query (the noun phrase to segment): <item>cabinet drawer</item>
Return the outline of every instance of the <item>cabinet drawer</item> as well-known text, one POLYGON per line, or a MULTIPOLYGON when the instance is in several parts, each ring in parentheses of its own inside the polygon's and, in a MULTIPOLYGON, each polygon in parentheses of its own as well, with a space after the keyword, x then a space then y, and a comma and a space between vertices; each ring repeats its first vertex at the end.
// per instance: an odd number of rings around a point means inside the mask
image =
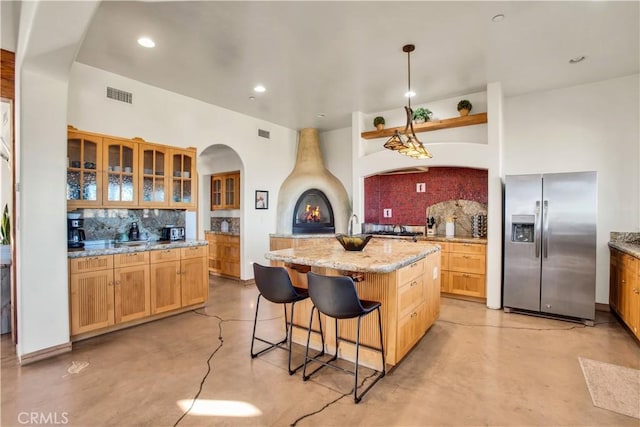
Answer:
POLYGON ((410 281, 419 276, 422 276, 424 272, 424 258, 398 270, 398 283, 401 285, 410 281))
POLYGON ((400 316, 407 314, 415 307, 423 301, 424 289, 423 282, 424 276, 420 276, 400 286, 398 290, 398 311, 400 316))
POLYGON ((449 253, 448 266, 448 270, 451 271, 479 274, 484 274, 486 269, 485 262, 485 255, 480 255, 455 253, 449 253))
POLYGON ((114 259, 113 255, 107 255, 103 256, 75 258, 69 260, 71 274, 81 273, 101 270, 112 269, 114 264, 114 259))
POLYGON ((172 249, 168 249, 152 251, 150 253, 150 262, 153 263, 172 261, 176 261, 180 260, 180 248, 176 248, 172 249))
POLYGON ((486 254, 486 245, 482 244, 468 243, 449 243, 449 252, 455 252, 473 254, 486 254))
POLYGON ((195 247, 180 248, 181 254, 181 258, 184 259, 202 257, 206 257, 208 254, 208 246, 193 246, 195 247))
POLYGON ((145 251, 143 252, 135 252, 131 253, 119 254, 114 255, 114 265, 116 268, 134 266, 148 264, 149 262, 149 251, 145 251))
POLYGON ((452 271, 448 273, 448 293, 463 295, 483 298, 486 297, 485 288, 485 275, 455 272, 452 271))

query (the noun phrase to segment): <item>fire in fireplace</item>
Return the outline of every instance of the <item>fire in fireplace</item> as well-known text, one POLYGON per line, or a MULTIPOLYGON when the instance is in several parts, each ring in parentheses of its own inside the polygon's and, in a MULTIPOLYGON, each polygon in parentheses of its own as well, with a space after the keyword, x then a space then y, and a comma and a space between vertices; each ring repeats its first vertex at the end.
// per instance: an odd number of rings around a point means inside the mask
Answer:
POLYGON ((309 189, 302 194, 297 202, 294 210, 293 225, 292 230, 293 234, 305 234, 334 233, 335 231, 333 211, 330 203, 324 193, 317 189, 309 189))

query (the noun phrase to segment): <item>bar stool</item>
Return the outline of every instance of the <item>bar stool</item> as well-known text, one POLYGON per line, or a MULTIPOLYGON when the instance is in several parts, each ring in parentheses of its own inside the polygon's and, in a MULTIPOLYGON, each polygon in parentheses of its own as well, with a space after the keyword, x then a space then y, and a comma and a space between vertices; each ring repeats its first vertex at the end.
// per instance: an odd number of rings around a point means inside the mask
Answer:
POLYGON ((327 366, 341 370, 354 376, 354 402, 357 404, 376 382, 385 376, 386 372, 380 308, 381 303, 376 301, 359 300, 353 279, 347 276, 325 276, 316 274, 308 271, 307 275, 308 281, 309 295, 313 303, 310 319, 303 371, 303 381, 308 380, 314 373, 327 366), (361 318, 375 310, 378 314, 379 332, 382 369, 373 382, 358 395, 358 377, 360 337, 360 328, 361 318), (318 360, 317 356, 309 357, 308 353, 311 328, 311 321, 313 317, 313 313, 316 309, 325 315, 335 319, 336 350, 334 355, 327 361, 318 360), (357 318, 357 323, 355 347, 356 351, 355 357, 354 372, 330 363, 336 360, 338 355, 338 346, 340 339, 338 333, 338 320, 357 318), (322 364, 308 375, 306 373, 307 361, 314 361, 322 364))
MULTIPOLYGON (((309 296, 307 289, 292 286, 290 277, 286 269, 282 267, 263 266, 257 263, 253 264, 255 282, 259 292, 257 299, 250 351, 252 359, 265 352, 277 347, 288 351, 288 370, 290 375, 294 374, 303 364, 293 368, 291 366, 291 340, 293 325, 293 320, 295 303, 307 299, 309 296), (284 309, 285 331, 285 338, 275 343, 256 336, 256 328, 261 296, 273 303, 283 304, 284 309), (256 340, 270 345, 254 354, 254 344, 256 340), (291 303, 291 319, 287 319, 286 304, 291 303)), ((324 350, 324 341, 322 341, 323 345, 324 350)))

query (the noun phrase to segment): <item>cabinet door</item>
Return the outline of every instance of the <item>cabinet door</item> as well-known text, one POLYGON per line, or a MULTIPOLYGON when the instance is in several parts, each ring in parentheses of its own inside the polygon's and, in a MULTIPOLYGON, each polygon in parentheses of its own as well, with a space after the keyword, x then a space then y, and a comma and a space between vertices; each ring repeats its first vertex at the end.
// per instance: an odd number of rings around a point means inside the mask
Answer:
POLYGON ((104 148, 103 151, 105 167, 104 175, 105 189, 103 193, 103 204, 106 206, 136 206, 138 202, 138 144, 132 141, 103 138, 103 144, 104 148))
POLYGON ((448 272, 449 280, 448 292, 455 294, 477 297, 484 298, 485 296, 485 276, 480 274, 464 273, 453 271, 448 272))
POLYGON ((67 196, 68 206, 72 208, 100 206, 102 202, 102 176, 101 172, 102 166, 102 137, 72 131, 68 131, 67 152, 68 161, 67 170, 67 196))
POLYGON ((618 255, 618 251, 614 249, 610 249, 610 269, 609 288, 610 292, 609 299, 610 308, 614 311, 619 312, 618 300, 619 298, 619 275, 618 271, 619 267, 618 255))
POLYGON ((155 314, 177 309, 181 307, 180 260, 151 264, 150 268, 151 272, 151 314, 155 314))
POLYGON ((115 289, 115 319, 116 323, 121 323, 145 317, 150 315, 150 286, 149 265, 122 268, 114 269, 115 289))
POLYGON ((114 324, 114 277, 112 268, 103 270, 81 273, 70 275, 71 330, 71 335, 75 335, 106 327, 114 324))
POLYGON ((181 278, 181 287, 182 305, 183 307, 204 302, 208 297, 208 274, 206 257, 199 257, 197 258, 182 259, 180 272, 181 278))
POLYGON ((171 196, 169 205, 174 207, 191 208, 195 209, 197 205, 196 195, 197 191, 196 185, 197 181, 197 176, 195 164, 195 150, 188 150, 170 149, 170 170, 171 174, 170 181, 171 196))
POLYGON ((224 203, 225 209, 240 209, 240 200, 239 189, 240 177, 239 173, 232 173, 224 176, 224 203))
POLYGON ((223 209, 223 180, 221 176, 216 175, 212 175, 211 180, 211 210, 223 209))
POLYGON ((139 171, 141 175, 139 191, 140 197, 139 205, 142 207, 165 207, 169 205, 168 185, 169 157, 169 147, 150 144, 142 144, 139 149, 140 155, 140 160, 139 171))
POLYGON ((421 304, 408 314, 398 320, 397 347, 396 362, 400 360, 413 346, 423 335, 425 331, 424 327, 426 314, 426 308, 425 303, 421 304))
POLYGON ((460 253, 450 252, 448 259, 448 270, 453 271, 480 274, 485 274, 485 255, 481 255, 465 253, 460 253))

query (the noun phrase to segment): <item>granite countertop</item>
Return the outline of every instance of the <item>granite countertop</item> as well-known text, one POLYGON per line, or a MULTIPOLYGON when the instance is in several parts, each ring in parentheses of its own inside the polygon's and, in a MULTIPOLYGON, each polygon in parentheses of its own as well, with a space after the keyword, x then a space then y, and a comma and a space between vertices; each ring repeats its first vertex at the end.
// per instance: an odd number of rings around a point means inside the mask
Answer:
MULTIPOLYGON (((467 235, 457 235, 453 237, 446 237, 445 235, 425 236, 421 234, 415 237, 418 241, 436 241, 447 242, 468 243, 487 244, 487 238, 477 238, 467 235)), ((302 239, 307 238, 334 238, 336 234, 270 234, 269 237, 284 238, 302 239)), ((376 238, 381 238, 401 240, 413 240, 414 236, 386 235, 378 235, 371 233, 361 233, 364 234, 372 234, 376 238)))
POLYGON ((140 245, 132 245, 131 241, 121 246, 107 242, 102 245, 92 245, 88 247, 79 249, 68 249, 68 258, 75 258, 130 253, 146 251, 170 249, 177 248, 200 246, 205 246, 209 244, 206 240, 185 240, 187 241, 153 242, 136 242, 140 245))
POLYGON ((238 232, 228 232, 216 231, 208 230, 204 232, 207 234, 223 235, 234 236, 240 236, 240 233, 238 232))
POLYGON ((294 239, 317 238, 335 238, 335 234, 330 233, 328 234, 324 233, 318 234, 291 234, 275 233, 271 233, 268 237, 279 238, 290 238, 294 239))
POLYGON ((440 246, 422 241, 417 242, 397 239, 388 239, 374 237, 361 252, 344 250, 338 241, 333 239, 313 247, 285 249, 267 252, 264 258, 289 263, 360 272, 381 273, 388 273, 409 265, 429 254, 440 251, 440 246))
POLYGON ((609 242, 608 245, 613 248, 621 251, 628 254, 640 259, 640 244, 628 242, 609 242))

